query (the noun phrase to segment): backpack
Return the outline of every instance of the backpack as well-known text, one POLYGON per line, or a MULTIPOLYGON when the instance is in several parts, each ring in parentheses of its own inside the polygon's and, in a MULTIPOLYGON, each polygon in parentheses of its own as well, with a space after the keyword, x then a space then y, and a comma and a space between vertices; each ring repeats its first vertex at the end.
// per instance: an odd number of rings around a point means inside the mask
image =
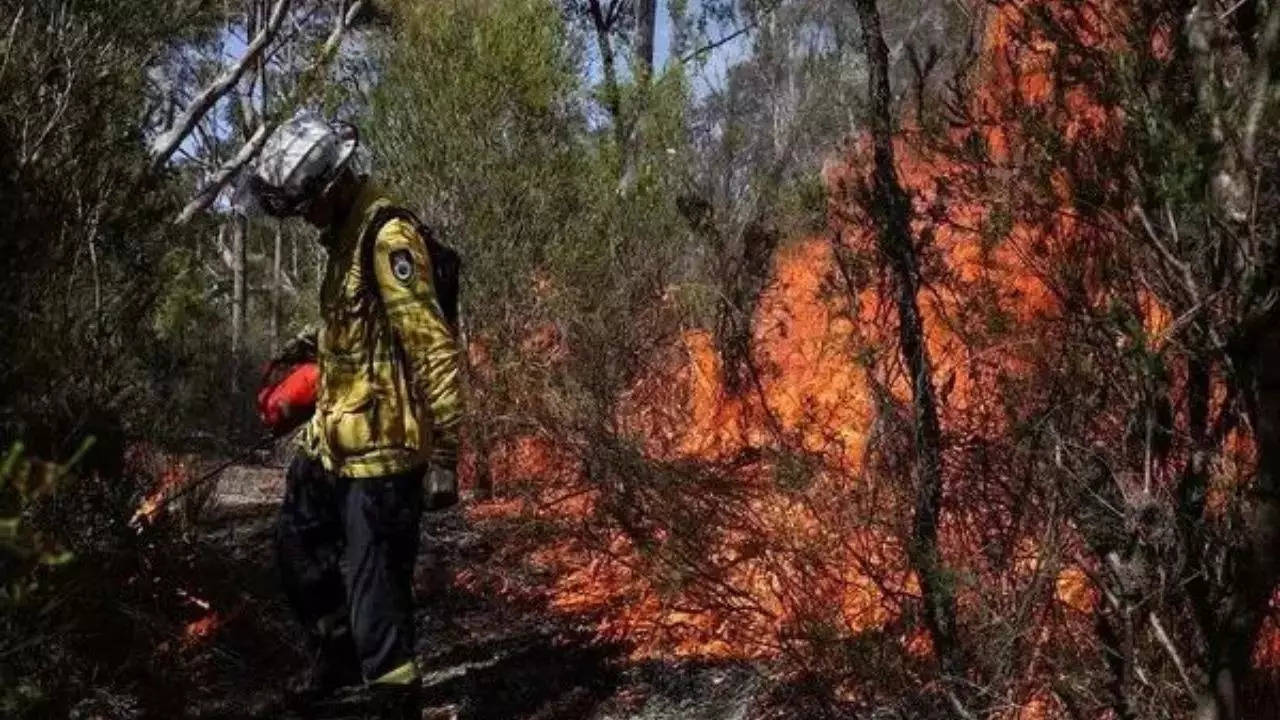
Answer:
MULTIPOLYGON (((444 317, 455 337, 459 336, 459 302, 462 261, 458 252, 438 239, 434 231, 409 210, 389 205, 376 211, 369 223, 364 241, 365 267, 372 269, 373 236, 390 221, 400 219, 410 223, 424 241, 432 270, 432 283, 444 317)), ((371 272, 365 277, 373 277, 371 272)))

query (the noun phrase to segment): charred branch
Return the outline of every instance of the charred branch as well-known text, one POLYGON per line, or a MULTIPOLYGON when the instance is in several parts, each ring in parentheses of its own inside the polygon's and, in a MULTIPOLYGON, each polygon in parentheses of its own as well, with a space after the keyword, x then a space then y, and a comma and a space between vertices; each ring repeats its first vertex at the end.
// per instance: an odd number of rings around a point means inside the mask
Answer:
POLYGON ((915 501, 909 559, 919 578, 925 607, 925 621, 945 673, 953 678, 962 677, 964 671, 957 631, 955 598, 950 574, 939 549, 938 536, 942 499, 942 437, 930 357, 917 298, 921 284, 919 263, 910 225, 911 213, 910 200, 897 177, 893 144, 892 95, 889 80, 889 57, 875 0, 854 0, 860 20, 869 69, 870 132, 874 153, 869 202, 879 248, 894 279, 901 355, 908 372, 913 408, 915 501))

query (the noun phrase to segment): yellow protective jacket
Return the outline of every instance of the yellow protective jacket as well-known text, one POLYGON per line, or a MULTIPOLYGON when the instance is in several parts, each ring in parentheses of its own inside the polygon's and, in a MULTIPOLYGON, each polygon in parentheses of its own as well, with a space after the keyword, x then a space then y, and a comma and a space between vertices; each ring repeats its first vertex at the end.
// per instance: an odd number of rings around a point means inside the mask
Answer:
POLYGON ((321 293, 321 326, 317 340, 320 381, 316 411, 302 437, 303 450, 320 459, 327 469, 345 477, 360 478, 394 474, 425 466, 430 460, 453 469, 456 460, 457 428, 462 411, 458 343, 445 320, 432 283, 430 260, 424 242, 410 222, 395 218, 379 228, 368 227, 376 212, 390 204, 373 183, 365 182, 347 219, 326 241, 329 252, 321 293))

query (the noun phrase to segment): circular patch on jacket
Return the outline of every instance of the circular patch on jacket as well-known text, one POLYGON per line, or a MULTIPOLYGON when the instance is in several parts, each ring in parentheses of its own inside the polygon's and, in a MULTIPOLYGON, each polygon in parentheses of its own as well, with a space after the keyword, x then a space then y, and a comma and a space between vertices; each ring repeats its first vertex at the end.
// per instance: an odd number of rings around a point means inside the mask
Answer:
POLYGON ((414 264, 409 250, 397 250, 390 254, 390 263, 392 272, 395 278, 403 284, 409 284, 414 275, 414 264))

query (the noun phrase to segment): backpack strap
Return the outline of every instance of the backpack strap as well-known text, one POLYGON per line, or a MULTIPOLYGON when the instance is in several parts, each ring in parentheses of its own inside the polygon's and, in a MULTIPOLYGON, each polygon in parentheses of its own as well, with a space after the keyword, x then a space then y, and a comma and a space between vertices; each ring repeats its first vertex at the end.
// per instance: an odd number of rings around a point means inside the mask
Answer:
POLYGON ((362 264, 366 278, 374 277, 372 264, 373 250, 377 233, 390 221, 398 219, 408 222, 423 240, 431 264, 433 286, 444 317, 456 338, 459 330, 459 302, 462 261, 457 251, 440 241, 430 227, 419 220, 415 214, 404 208, 388 205, 377 210, 366 227, 366 235, 362 240, 362 264))

